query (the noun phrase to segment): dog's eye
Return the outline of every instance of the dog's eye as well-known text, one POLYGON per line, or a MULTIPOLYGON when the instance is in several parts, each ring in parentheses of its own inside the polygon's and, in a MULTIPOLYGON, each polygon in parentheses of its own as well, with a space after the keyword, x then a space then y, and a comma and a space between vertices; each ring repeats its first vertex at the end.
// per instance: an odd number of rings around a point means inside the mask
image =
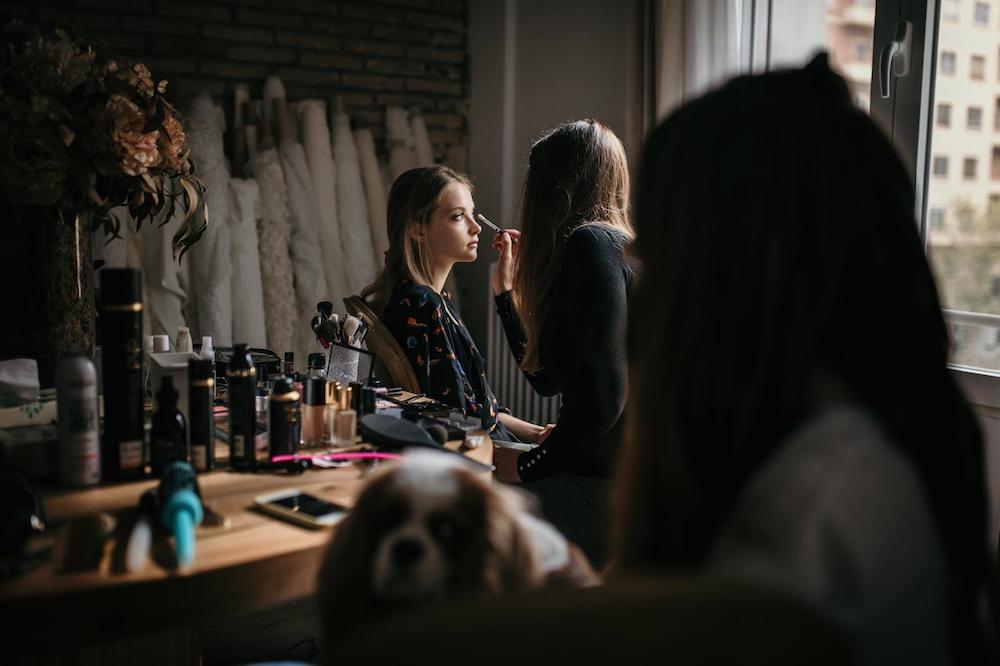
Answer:
POLYGON ((431 516, 428 521, 429 530, 435 539, 443 543, 451 542, 456 537, 456 526, 447 516, 431 516))
POLYGON ((400 526, 407 518, 409 513, 407 504, 403 501, 399 499, 394 499, 383 507, 381 511, 377 512, 374 527, 377 532, 386 532, 400 526))

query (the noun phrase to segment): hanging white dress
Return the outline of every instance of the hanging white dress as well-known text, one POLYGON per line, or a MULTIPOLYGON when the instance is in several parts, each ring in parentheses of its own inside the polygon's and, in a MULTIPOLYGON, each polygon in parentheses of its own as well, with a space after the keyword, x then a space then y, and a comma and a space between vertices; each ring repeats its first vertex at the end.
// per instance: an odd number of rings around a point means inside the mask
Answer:
POLYGON ((379 264, 376 260, 368 214, 366 195, 362 179, 359 158, 350 126, 350 121, 346 113, 337 113, 332 116, 334 146, 333 150, 337 171, 337 195, 343 247, 349 287, 352 295, 357 295, 377 277, 379 264))
POLYGON ((384 181, 380 172, 371 129, 362 127, 354 132, 355 139, 366 197, 371 235, 377 266, 380 270, 384 265, 384 258, 389 245, 387 232, 386 197, 384 181))
POLYGON ((408 119, 407 113, 403 108, 390 106, 386 108, 386 119, 387 141, 389 156, 389 170, 390 182, 394 182, 403 172, 418 166, 414 146, 414 141, 411 126, 408 119))
POLYGON ((259 215, 259 187, 255 180, 235 178, 230 180, 229 197, 229 221, 231 238, 233 323, 233 341, 246 343, 253 347, 266 347, 266 333, 257 227, 259 215))
POLYGON ((415 153, 417 166, 430 166, 434 164, 433 150, 429 137, 424 117, 419 112, 415 112, 411 118, 411 127, 413 136, 415 153))
POLYGON ((291 217, 284 177, 277 151, 274 147, 260 150, 248 164, 253 173, 260 192, 260 216, 257 227, 258 233, 261 279, 267 344, 267 348, 280 355, 284 352, 293 350, 294 340, 293 332, 297 314, 293 270, 289 247, 291 232, 291 217))
POLYGON ((338 210, 336 185, 337 175, 331 149, 331 139, 326 117, 326 104, 320 100, 305 100, 294 105, 299 112, 303 136, 303 145, 317 203, 318 232, 326 281, 327 300, 332 301, 338 313, 343 306, 343 297, 350 295, 347 281, 338 210))
POLYGON ((216 346, 230 346, 232 342, 232 318, 230 240, 228 221, 228 185, 229 179, 223 145, 224 116, 208 94, 201 94, 192 101, 187 130, 187 134, 196 173, 206 186, 205 198, 210 222, 201 238, 186 255, 191 261, 191 281, 197 316, 196 327, 191 331, 196 337, 212 335, 216 346))
MULTIPOLYGON (((181 221, 186 213, 178 205, 171 218, 161 227, 157 226, 163 219, 158 217, 155 224, 145 224, 140 232, 140 252, 144 284, 146 288, 144 304, 144 324, 149 323, 149 335, 160 334, 175 335, 180 326, 190 325, 185 319, 183 311, 185 304, 186 294, 181 285, 181 264, 173 257, 172 238, 179 229, 181 221)), ((179 186, 168 184, 168 193, 177 193, 179 186)), ((190 255, 186 254, 180 261, 185 265, 190 262, 190 255)))
POLYGON ((318 216, 311 179, 302 145, 297 142, 284 142, 278 148, 288 193, 288 199, 292 216, 292 229, 290 241, 290 251, 293 263, 298 316, 295 322, 296 358, 303 358, 308 349, 312 349, 315 336, 308 325, 320 301, 329 300, 318 234, 318 216))

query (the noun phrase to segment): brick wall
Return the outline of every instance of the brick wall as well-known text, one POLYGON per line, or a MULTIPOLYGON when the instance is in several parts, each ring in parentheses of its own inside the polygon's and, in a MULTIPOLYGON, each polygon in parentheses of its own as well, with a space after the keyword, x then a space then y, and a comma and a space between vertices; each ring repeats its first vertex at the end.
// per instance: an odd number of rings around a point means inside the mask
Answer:
POLYGON ((272 73, 282 77, 289 99, 328 98, 341 93, 353 122, 372 127, 380 151, 384 151, 384 109, 386 105, 417 106, 423 111, 437 160, 445 161, 450 149, 452 165, 464 169, 468 80, 466 35, 467 11, 465 0, 21 0, 0 0, 0 12, 48 25, 70 26, 86 41, 109 48, 125 58, 145 62, 157 80, 168 79, 168 98, 182 108, 188 96, 206 89, 231 111, 231 96, 235 83, 249 83, 252 97, 259 98, 264 79, 272 73))

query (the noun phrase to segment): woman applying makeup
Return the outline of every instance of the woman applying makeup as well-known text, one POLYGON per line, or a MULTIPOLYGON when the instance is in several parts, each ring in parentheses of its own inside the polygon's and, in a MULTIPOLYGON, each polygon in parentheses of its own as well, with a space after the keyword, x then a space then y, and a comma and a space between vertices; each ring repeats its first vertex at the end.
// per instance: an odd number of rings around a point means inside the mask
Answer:
POLYGON ((591 119, 562 124, 533 145, 521 204, 521 231, 503 230, 493 242, 500 255, 492 286, 511 350, 534 389, 542 395, 562 394, 559 419, 542 444, 529 452, 496 448, 494 460, 500 480, 522 484, 541 501, 543 513, 600 567, 606 555, 610 487, 619 448, 627 388, 626 335, 627 305, 634 275, 623 251, 634 235, 629 213, 629 175, 623 145, 610 129, 591 119))
POLYGON ((455 263, 476 261, 481 226, 473 218, 474 205, 471 184, 467 178, 442 165, 409 170, 398 177, 389 194, 387 216, 389 244, 384 268, 374 283, 362 292, 405 352, 426 395, 462 410, 466 415, 480 418, 484 428, 494 439, 514 441, 535 442, 544 436, 548 429, 518 419, 499 406, 486 378, 484 361, 444 285, 455 263))

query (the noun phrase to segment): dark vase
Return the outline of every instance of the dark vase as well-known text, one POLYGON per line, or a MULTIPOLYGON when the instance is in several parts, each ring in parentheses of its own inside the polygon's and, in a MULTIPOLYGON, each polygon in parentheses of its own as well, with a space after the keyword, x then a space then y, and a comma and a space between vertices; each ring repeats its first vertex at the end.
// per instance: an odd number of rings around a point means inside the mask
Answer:
POLYGON ((38 362, 40 383, 43 388, 53 386, 55 365, 61 353, 72 347, 81 347, 93 355, 95 339, 95 308, 91 229, 81 217, 62 219, 53 208, 2 208, 5 231, 0 244, 0 283, 6 305, 0 316, 0 358, 35 358, 38 362))

